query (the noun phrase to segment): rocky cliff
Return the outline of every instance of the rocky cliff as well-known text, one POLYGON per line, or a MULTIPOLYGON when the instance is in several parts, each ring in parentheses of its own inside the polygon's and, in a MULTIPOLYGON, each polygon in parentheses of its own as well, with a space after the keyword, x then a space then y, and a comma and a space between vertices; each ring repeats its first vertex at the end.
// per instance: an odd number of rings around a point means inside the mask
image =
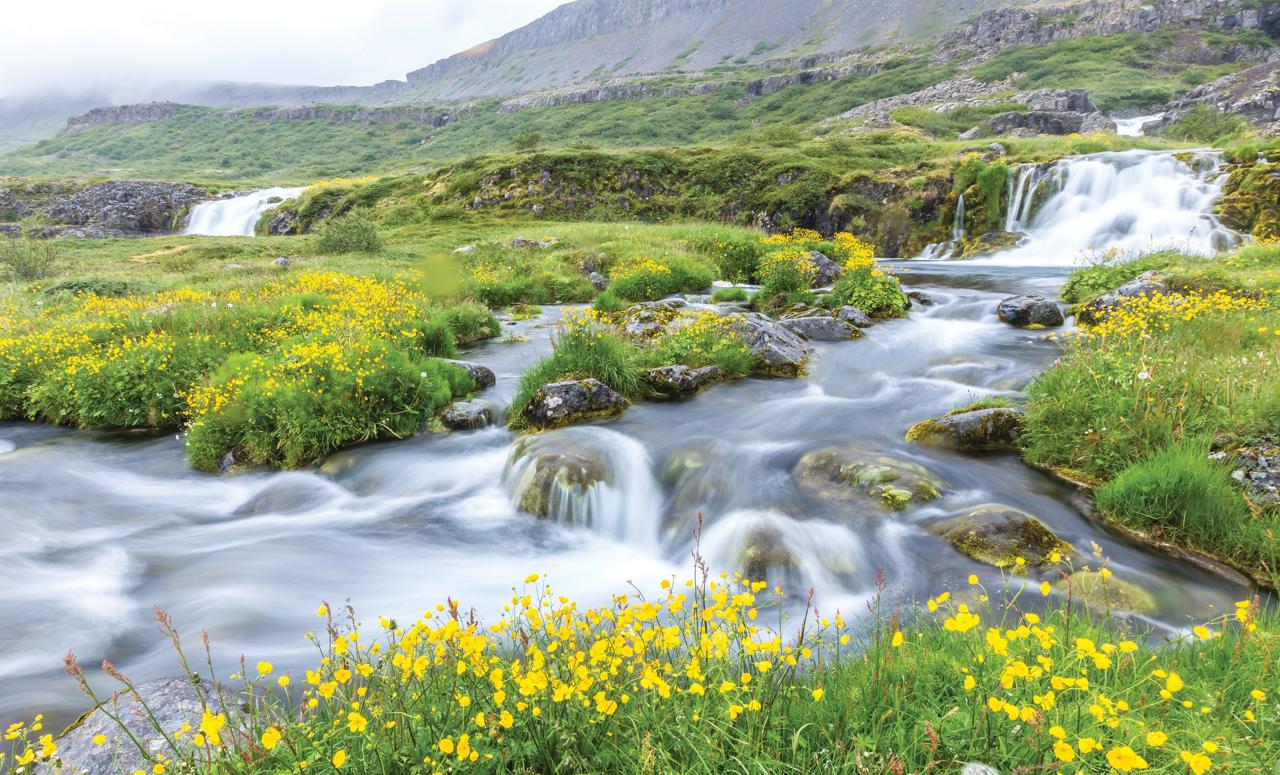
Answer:
POLYGON ((141 181, 113 181, 81 186, 66 184, 10 180, 0 182, 0 233, 13 235, 25 233, 40 237, 70 236, 94 238, 146 236, 174 232, 181 226, 191 207, 208 198, 207 192, 191 184, 141 181), (20 221, 37 222, 37 227, 20 221))

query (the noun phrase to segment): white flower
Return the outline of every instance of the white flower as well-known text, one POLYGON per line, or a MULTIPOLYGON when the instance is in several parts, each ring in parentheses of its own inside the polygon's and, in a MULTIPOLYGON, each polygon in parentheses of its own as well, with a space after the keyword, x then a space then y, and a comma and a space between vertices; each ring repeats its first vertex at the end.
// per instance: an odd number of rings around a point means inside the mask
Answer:
POLYGON ((1138 373, 1137 378, 1140 380, 1145 381, 1149 380, 1151 376, 1149 372, 1143 371, 1138 373))

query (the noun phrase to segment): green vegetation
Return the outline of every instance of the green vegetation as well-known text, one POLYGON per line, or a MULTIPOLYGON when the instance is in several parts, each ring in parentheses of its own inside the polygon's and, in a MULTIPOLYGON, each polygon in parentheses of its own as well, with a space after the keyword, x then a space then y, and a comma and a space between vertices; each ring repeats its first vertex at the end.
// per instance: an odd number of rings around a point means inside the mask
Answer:
MULTIPOLYGON (((227 674, 210 660, 208 675, 190 674, 205 707, 181 739, 162 729, 157 751, 138 744, 147 763, 198 774, 277 771, 376 772, 448 771, 472 767, 485 772, 951 772, 974 760, 1010 773, 1021 767, 1061 771, 1066 765, 1119 772, 1265 772, 1280 754, 1280 733, 1273 696, 1280 630, 1274 611, 1251 600, 1152 649, 1139 644, 1162 638, 1109 613, 1123 588, 1110 572, 1077 572, 1064 563, 1054 569, 1065 581, 1046 603, 1017 577, 976 588, 968 605, 944 591, 920 607, 894 608, 878 597, 858 622, 785 602, 765 581, 697 575, 687 583, 643 584, 594 609, 560 596, 536 573, 514 587, 510 610, 494 623, 465 618, 466 603, 452 598, 419 620, 358 623, 355 611, 320 605, 318 633, 308 636, 318 660, 303 680, 282 677, 267 655, 251 654, 230 684, 243 703, 220 699, 207 683, 227 674)), ((11 761, 53 760, 59 752, 23 725, 15 728, 11 761)), ((167 616, 160 623, 182 666, 200 664, 167 616)), ((71 656, 67 670, 96 704, 95 687, 71 656)), ((103 744, 134 746, 122 730, 103 744)), ((134 689, 126 675, 111 672, 123 692, 134 689)))
POLYGON ((952 139, 995 116, 1009 112, 1025 112, 1025 106, 1017 103, 1002 103, 985 106, 962 106, 953 110, 941 111, 926 107, 903 107, 891 111, 890 116, 893 120, 905 125, 918 128, 936 137, 952 139))
POLYGON ((58 244, 50 240, 22 239, 8 239, 0 238, 0 269, 8 273, 12 278, 25 281, 42 279, 51 275, 56 271, 60 258, 61 252, 58 244))
POLYGON ((1200 105, 1181 116, 1166 129, 1167 137, 1178 140, 1206 143, 1217 143, 1241 134, 1250 128, 1250 124, 1240 116, 1225 114, 1207 105, 1200 105))
POLYGON ((848 268, 836 283, 827 299, 828 303, 834 307, 849 305, 857 308, 872 317, 885 318, 900 317, 906 312, 909 302, 896 277, 873 267, 848 268))
POLYGON ((1280 249, 1273 245, 1248 246, 1215 261, 1162 252, 1128 264, 1094 266, 1077 272, 1068 284, 1068 297, 1082 301, 1148 270, 1158 270, 1171 293, 1131 299, 1100 316, 1099 322, 1070 344, 1063 359, 1031 385, 1027 423, 1021 440, 1028 460, 1104 486, 1098 501, 1119 522, 1222 557, 1274 586, 1280 579, 1280 539, 1274 531, 1275 508, 1250 509, 1224 478, 1223 468, 1207 460, 1208 441, 1227 452, 1266 439, 1280 420, 1280 262, 1280 249))
POLYGON ((750 300, 750 295, 746 289, 737 287, 729 288, 718 288, 711 294, 711 301, 715 303, 738 302, 746 302, 750 300))
POLYGON ((318 252, 329 254, 354 253, 377 253, 382 249, 382 243, 375 225, 367 213, 356 211, 341 217, 324 221, 317 230, 316 248, 318 252))
POLYGON ((981 80, 996 81, 1018 73, 1025 74, 1017 81, 1019 88, 1086 88, 1100 109, 1106 111, 1135 106, 1141 107, 1164 104, 1194 87, 1241 69, 1244 65, 1232 63, 1204 65, 1179 59, 1179 53, 1191 47, 1184 35, 1198 35, 1202 46, 1221 46, 1232 43, 1231 38, 1208 32, 1186 33, 1165 29, 1150 33, 1129 33, 1107 36, 1096 36, 1007 50, 972 68, 971 73, 981 80))
POLYGON ((552 353, 522 374, 519 388, 510 405, 509 422, 514 427, 524 427, 525 422, 522 413, 536 392, 545 385, 572 379, 597 379, 624 397, 636 397, 642 392, 640 351, 635 344, 610 331, 589 323, 589 319, 574 319, 567 325, 562 325, 558 333, 552 353))

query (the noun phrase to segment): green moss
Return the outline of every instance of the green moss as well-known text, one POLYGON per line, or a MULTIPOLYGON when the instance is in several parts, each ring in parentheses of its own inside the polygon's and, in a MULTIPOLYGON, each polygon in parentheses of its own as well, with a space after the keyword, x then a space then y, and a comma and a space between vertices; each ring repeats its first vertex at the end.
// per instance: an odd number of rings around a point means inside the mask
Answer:
POLYGON ((946 539, 959 551, 978 561, 1002 568, 1017 568, 1020 558, 1025 565, 1034 567, 1050 563, 1055 554, 1065 557, 1075 552, 1074 547, 1061 539, 1037 519, 1017 510, 1001 506, 983 506, 933 527, 932 531, 946 539))

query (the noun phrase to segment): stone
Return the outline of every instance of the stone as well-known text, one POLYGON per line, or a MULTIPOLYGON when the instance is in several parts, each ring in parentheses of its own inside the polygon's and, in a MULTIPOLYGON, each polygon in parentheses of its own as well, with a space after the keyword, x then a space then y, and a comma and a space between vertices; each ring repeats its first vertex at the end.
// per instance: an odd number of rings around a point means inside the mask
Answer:
POLYGON ((461 368, 466 371, 476 384, 476 389, 481 390, 487 389, 493 387, 496 383, 496 376, 492 370, 487 367, 477 363, 461 360, 445 359, 446 362, 457 367, 461 368))
POLYGON ((1024 416, 1021 409, 997 407, 957 413, 917 423, 910 428, 905 436, 907 440, 931 446, 940 446, 965 451, 995 452, 1016 451, 1024 416))
POLYGON ((236 465, 238 461, 234 450, 231 450, 223 455, 219 462, 219 470, 224 473, 225 473, 233 469, 236 465))
POLYGON ((184 216, 190 209, 208 197, 205 191, 191 184, 138 181, 108 181, 89 185, 73 193, 51 197, 40 209, 39 214, 53 223, 98 229, 130 236, 138 236, 173 233, 178 230, 184 216))
POLYGON ((625 411, 631 403, 603 383, 593 378, 582 380, 553 383, 541 387, 522 411, 522 415, 531 426, 540 430, 556 428, 568 425, 615 417, 625 411))
POLYGON ((1001 568, 1016 567, 1018 558, 1022 558, 1027 566, 1036 567, 1048 564, 1055 553, 1063 557, 1074 553, 1074 547, 1060 538, 1041 522, 1030 515, 1007 506, 991 504, 974 508, 959 516, 931 526, 930 531, 948 541, 960 552, 978 561, 1001 568))
POLYGON ((477 246, 473 244, 461 246, 451 251, 455 254, 469 254, 475 252, 477 246))
POLYGON ((441 420, 444 425, 451 430, 476 430, 486 427, 491 424, 493 420, 491 410, 487 405, 476 402, 465 401, 452 403, 445 408, 441 415, 441 420))
POLYGON ((958 140, 967 142, 979 139, 985 135, 987 131, 983 126, 975 126, 959 135, 958 140))
POLYGON ((885 510, 898 511, 941 497, 940 485, 933 475, 921 466, 852 447, 828 447, 805 454, 793 471, 793 477, 802 491, 814 498, 849 502, 885 510))
POLYGON ((812 341, 835 341, 855 339, 862 336, 861 331, 853 325, 837 318, 828 316, 790 319, 781 321, 783 327, 812 341))
POLYGON ((292 266, 293 262, 288 256, 280 256, 272 261, 273 266, 281 268, 288 268, 292 266))
POLYGON ((918 304, 923 307, 928 307, 935 306, 936 302, 931 296, 921 291, 915 290, 905 292, 909 302, 910 303, 918 304))
POLYGON ((861 310, 853 306, 845 305, 836 310, 835 317, 839 320, 859 328, 867 327, 874 324, 874 320, 861 310))
POLYGON ((1007 153, 1007 149, 1002 143, 994 142, 986 146, 987 150, 998 157, 1005 156, 1007 153))
POLYGON ((1269 442, 1262 442, 1251 446, 1236 450, 1234 464, 1233 477, 1244 485, 1250 499, 1256 504, 1275 507, 1280 505, 1280 444, 1269 442))
POLYGON ((557 505, 570 498, 585 496, 595 486, 609 482, 609 472, 603 460, 590 452, 577 449, 571 451, 558 448, 558 444, 541 444, 537 437, 526 437, 515 444, 505 477, 516 474, 513 490, 516 505, 521 511, 544 519, 552 517, 557 505))
POLYGON ((587 276, 587 278, 595 289, 600 292, 604 291, 609 286, 609 280, 598 272, 592 271, 587 276))
POLYGON ((646 338, 655 336, 663 331, 665 327, 675 319, 688 307, 688 303, 682 299, 670 299, 633 305, 622 312, 620 327, 625 335, 638 338, 646 338))
POLYGON ((670 399, 689 397, 724 379, 726 375, 722 368, 714 365, 696 369, 681 364, 651 369, 645 372, 642 378, 644 382, 657 397, 670 399))
POLYGON ((1000 302, 995 312, 1001 321, 1020 328, 1045 328, 1062 326, 1065 320, 1059 306, 1038 293, 1030 293, 1008 298, 1000 302))
POLYGON ((1129 299, 1167 294, 1170 290, 1157 271, 1149 271, 1116 289, 1082 305, 1075 310, 1076 319, 1080 323, 1088 325, 1096 324, 1109 312, 1119 307, 1129 299))
POLYGON ((1022 235, 1009 232, 999 231, 985 233, 979 236, 963 238, 957 246, 952 258, 971 258, 989 254, 1015 247, 1024 239, 1022 235))
POLYGON ((1151 593, 1133 583, 1114 576, 1104 577, 1102 573, 1090 571, 1077 571, 1068 577, 1052 583, 1054 590, 1063 595, 1070 593, 1072 597, 1083 601, 1089 608, 1102 612, 1115 612, 1124 611, 1145 615, 1155 614, 1159 605, 1151 593))
POLYGON ((731 316, 731 328, 748 348, 757 361, 756 373, 765 376, 797 377, 802 375, 813 349, 804 338, 786 328, 780 323, 760 313, 746 313, 731 316))
POLYGON ((515 248, 548 249, 558 244, 558 240, 551 238, 544 240, 532 240, 521 237, 517 237, 512 241, 511 246, 515 248))
POLYGON ((1101 112, 1094 112, 1086 115, 1082 128, 1085 133, 1108 133, 1113 134, 1117 133, 1117 125, 1115 121, 1101 112))
MULTIPOLYGON (((194 729, 198 728, 206 704, 218 712, 238 713, 241 708, 229 690, 211 687, 207 681, 195 677, 165 679, 138 684, 136 688, 143 702, 132 693, 122 693, 106 699, 104 708, 121 721, 151 755, 161 754, 175 758, 167 740, 154 729, 148 710, 160 727, 170 733, 187 723, 194 729)), ((48 772, 74 772, 80 775, 115 775, 143 770, 150 773, 151 767, 127 734, 101 710, 95 708, 76 721, 57 741, 58 757, 64 764, 62 771, 49 768, 48 772), (107 741, 101 745, 94 744, 93 737, 104 735, 107 741)), ((192 750, 189 734, 179 745, 184 754, 192 750)), ((228 721, 228 729, 235 722, 228 721)))
POLYGON ((816 273, 811 285, 816 288, 830 286, 843 274, 843 268, 820 251, 809 251, 808 256, 808 261, 814 268, 816 273))
POLYGON ((287 236, 301 233, 299 217, 295 211, 288 208, 275 210, 268 220, 266 228, 267 236, 287 236))

